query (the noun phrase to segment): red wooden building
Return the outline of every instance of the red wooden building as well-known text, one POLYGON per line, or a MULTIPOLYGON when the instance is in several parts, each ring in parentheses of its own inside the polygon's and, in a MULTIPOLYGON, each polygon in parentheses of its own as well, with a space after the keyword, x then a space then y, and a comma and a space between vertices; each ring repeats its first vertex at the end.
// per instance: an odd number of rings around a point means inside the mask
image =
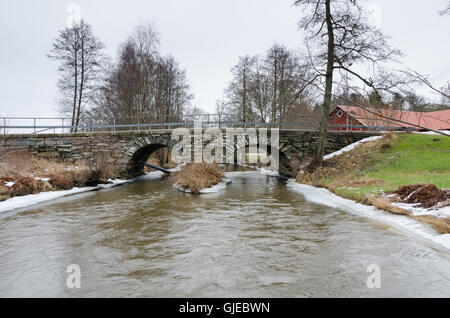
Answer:
MULTIPOLYGON (((362 108, 353 106, 337 105, 330 113, 328 130, 351 131, 386 130, 405 130, 406 128, 419 129, 413 125, 390 120, 384 118, 368 112, 362 108)), ((450 110, 445 110, 430 112, 417 112, 389 109, 378 110, 381 115, 386 116, 435 130, 450 130, 450 110)))

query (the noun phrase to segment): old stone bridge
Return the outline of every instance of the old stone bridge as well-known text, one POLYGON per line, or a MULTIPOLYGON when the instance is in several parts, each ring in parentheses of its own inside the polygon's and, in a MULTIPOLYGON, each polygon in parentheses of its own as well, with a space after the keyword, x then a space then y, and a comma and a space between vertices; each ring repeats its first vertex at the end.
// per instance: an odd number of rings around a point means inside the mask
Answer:
MULTIPOLYGON (((24 149, 39 156, 53 158, 65 162, 75 163, 85 161, 93 162, 99 159, 106 160, 108 164, 113 166, 121 177, 137 176, 143 173, 144 164, 148 158, 155 150, 165 147, 172 148, 177 141, 172 139, 171 131, 167 130, 151 131, 94 133, 60 134, 50 134, 2 135, 0 150, 13 150, 24 149)), ((279 167, 280 173, 290 176, 296 175, 298 165, 314 153, 316 145, 318 133, 310 131, 279 130, 279 167)), ((349 132, 330 132, 327 138, 325 152, 330 153, 340 149, 356 141, 373 135, 373 133, 349 132)), ((270 145, 269 137, 267 138, 270 145)))

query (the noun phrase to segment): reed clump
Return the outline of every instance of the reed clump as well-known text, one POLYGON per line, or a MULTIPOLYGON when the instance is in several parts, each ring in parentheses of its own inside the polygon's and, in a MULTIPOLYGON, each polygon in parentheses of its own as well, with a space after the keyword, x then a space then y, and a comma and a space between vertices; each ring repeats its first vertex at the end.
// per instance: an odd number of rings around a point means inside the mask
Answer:
POLYGON ((190 191, 195 194, 199 194, 202 189, 208 188, 220 182, 224 178, 224 174, 218 165, 214 163, 210 164, 206 163, 195 163, 184 166, 178 174, 175 179, 177 184, 184 189, 190 191))

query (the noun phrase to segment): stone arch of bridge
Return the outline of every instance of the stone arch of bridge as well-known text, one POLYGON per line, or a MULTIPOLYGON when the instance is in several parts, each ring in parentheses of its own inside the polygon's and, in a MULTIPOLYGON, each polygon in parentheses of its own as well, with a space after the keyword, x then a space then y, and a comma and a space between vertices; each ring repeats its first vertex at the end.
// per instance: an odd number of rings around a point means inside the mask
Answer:
POLYGON ((144 166, 146 162, 152 153, 160 149, 165 148, 171 149, 175 143, 175 141, 171 140, 170 136, 159 136, 155 138, 145 137, 138 138, 127 145, 126 153, 129 159, 127 164, 126 171, 127 175, 131 177, 142 175, 144 172, 144 166))

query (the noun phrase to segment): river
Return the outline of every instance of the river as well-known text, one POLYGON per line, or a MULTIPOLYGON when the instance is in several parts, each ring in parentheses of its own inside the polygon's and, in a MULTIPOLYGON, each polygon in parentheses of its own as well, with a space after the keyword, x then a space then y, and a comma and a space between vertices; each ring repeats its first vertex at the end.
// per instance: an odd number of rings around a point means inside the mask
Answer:
POLYGON ((450 296, 450 252, 374 221, 331 208, 306 202, 303 197, 287 188, 285 180, 252 172, 233 172, 231 176, 232 182, 224 191, 196 196, 175 191, 167 178, 151 179, 145 178, 116 188, 74 195, 24 209, 0 213, 0 296, 39 297, 330 297, 381 297, 450 296), (71 289, 66 286, 68 264, 77 264, 81 271, 81 287, 71 289), (366 280, 369 276, 367 269, 371 263, 380 267, 381 288, 368 288, 366 280))

